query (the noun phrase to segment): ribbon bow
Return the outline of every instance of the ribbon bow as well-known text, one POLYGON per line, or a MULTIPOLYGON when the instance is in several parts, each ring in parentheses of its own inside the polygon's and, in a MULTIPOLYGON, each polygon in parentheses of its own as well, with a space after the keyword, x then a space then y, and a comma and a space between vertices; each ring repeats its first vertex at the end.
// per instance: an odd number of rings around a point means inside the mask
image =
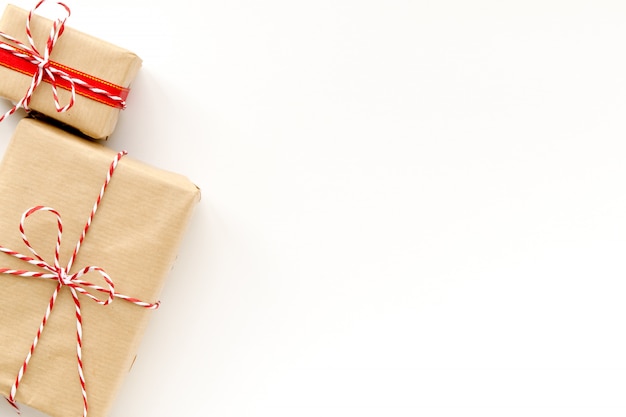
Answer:
POLYGON ((83 372, 82 349, 82 322, 80 294, 97 303, 104 306, 110 304, 116 298, 122 299, 144 308, 151 309, 158 309, 159 303, 148 303, 135 298, 120 294, 115 292, 114 283, 105 270, 97 266, 87 266, 74 273, 70 272, 104 194, 119 161, 127 152, 119 152, 111 164, 107 176, 68 263, 66 267, 61 267, 59 258, 63 228, 61 217, 58 211, 50 207, 40 206, 33 207, 25 211, 20 220, 19 229, 22 240, 33 256, 27 256, 0 245, 0 252, 14 257, 45 271, 35 271, 0 268, 0 274, 5 274, 24 277, 57 281, 57 285, 49 301, 46 311, 30 349, 18 373, 7 400, 20 414, 19 408, 15 400, 18 388, 52 311, 59 293, 63 287, 68 287, 75 305, 77 337, 77 351, 78 373, 83 399, 83 417, 87 417, 88 404, 85 377, 83 372), (54 262, 51 264, 43 259, 31 245, 26 235, 24 226, 26 219, 39 211, 52 213, 56 217, 57 225, 57 237, 54 254, 54 262), (81 279, 86 275, 93 272, 98 273, 104 280, 105 286, 98 285, 81 279), (93 293, 104 293, 107 298, 99 298, 93 293))
MULTIPOLYGON (((14 113, 20 108, 30 111, 29 105, 35 90, 44 80, 51 84, 55 107, 58 112, 66 112, 74 105, 77 89, 79 93, 96 99, 109 105, 120 108, 125 108, 125 101, 124 96, 128 94, 128 90, 123 88, 64 66, 54 63, 50 58, 53 48, 64 30, 65 24, 71 13, 69 7, 61 2, 56 2, 64 11, 64 15, 54 21, 42 53, 38 50, 32 37, 30 24, 33 14, 46 0, 40 0, 29 13, 26 20, 26 33, 29 45, 25 45, 13 36, 0 32, 0 37, 11 42, 16 46, 0 42, 0 50, 7 51, 13 56, 20 59, 34 67, 34 71, 30 85, 25 94, 10 110, 0 117, 0 122, 14 113), (58 94, 59 85, 72 93, 66 106, 61 106, 58 94), (111 88, 113 92, 107 91, 106 88, 111 88), (94 85, 84 80, 89 79, 94 85)), ((31 73, 23 69, 27 73, 31 73)))

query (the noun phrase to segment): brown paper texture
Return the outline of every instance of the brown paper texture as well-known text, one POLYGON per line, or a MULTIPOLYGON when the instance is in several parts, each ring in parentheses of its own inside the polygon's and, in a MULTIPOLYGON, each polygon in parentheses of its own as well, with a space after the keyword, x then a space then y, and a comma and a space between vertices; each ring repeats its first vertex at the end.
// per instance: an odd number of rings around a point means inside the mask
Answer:
MULTIPOLYGON (((185 177, 151 167, 125 156, 119 163, 70 273, 92 264, 104 268, 114 281, 116 292, 150 302, 157 301, 165 279, 172 266, 189 218, 200 197, 200 191, 185 177)), ((104 181, 108 168, 116 153, 99 143, 82 139, 37 120, 26 118, 20 121, 0 166, 0 195, 4 196, 0 209, 0 244, 25 255, 30 255, 20 237, 18 226, 22 213, 33 206, 43 205, 55 208, 62 216, 63 228, 60 264, 66 266, 104 181)), ((140 340, 151 314, 159 314, 117 298, 110 305, 101 306, 81 295, 83 325, 83 357, 89 404, 89 417, 103 417, 107 415, 117 392, 134 359, 140 340)), ((53 417, 69 417, 82 415, 82 395, 77 372, 75 311, 69 288, 63 288, 18 391, 17 401, 43 411, 53 417)), ((0 394, 7 396, 36 333, 56 284, 52 281, 0 275, 0 394)), ((50 213, 40 212, 26 220, 25 231, 31 244, 47 262, 52 263, 56 236, 56 220, 50 213)), ((0 267, 34 270, 38 268, 5 254, 0 254, 0 267)), ((84 279, 100 283, 99 275, 91 274, 84 279)))
MULTIPOLYGON (((141 66, 141 59, 134 53, 66 26, 65 29, 56 44, 51 54, 52 60, 101 79, 123 87, 129 87, 141 66)), ((74 106, 64 113, 56 112, 51 86, 44 82, 34 92, 30 106, 34 110, 65 124, 75 128, 92 138, 103 139, 107 137, 113 132, 121 110, 77 94, 74 106)), ((32 77, 0 65, 0 95, 16 103, 22 98, 30 86, 32 77)), ((0 19, 0 31, 8 34, 28 45, 25 28, 28 12, 13 5, 8 5, 0 19)), ((32 35, 36 46, 42 51, 44 47, 52 26, 52 21, 34 14, 31 24, 32 35)), ((62 105, 69 102, 70 92, 59 87, 59 97, 62 105)))

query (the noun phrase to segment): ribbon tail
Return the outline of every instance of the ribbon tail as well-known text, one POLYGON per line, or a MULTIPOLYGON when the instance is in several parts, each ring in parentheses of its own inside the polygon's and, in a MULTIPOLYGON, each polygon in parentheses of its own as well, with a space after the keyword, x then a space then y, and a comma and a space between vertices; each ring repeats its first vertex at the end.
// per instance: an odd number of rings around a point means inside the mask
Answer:
POLYGON ((88 407, 88 401, 86 387, 86 382, 83 370, 82 349, 82 318, 80 301, 75 288, 71 287, 70 288, 75 307, 76 319, 77 341, 76 349, 78 369, 78 374, 80 382, 84 406, 83 413, 83 417, 87 417, 88 407))
POLYGON ((4 115, 0 116, 0 122, 1 122, 16 112, 19 108, 24 107, 20 104, 22 104, 22 100, 21 99, 19 103, 18 103, 5 113, 4 115))
POLYGON ((10 405, 15 409, 18 415, 21 415, 21 411, 19 407, 15 401, 10 399, 11 398, 6 397, 5 398, 10 405))
POLYGON ((19 386, 34 352, 37 346, 42 333, 48 320, 56 301, 59 292, 62 287, 62 283, 59 283, 56 288, 50 300, 45 314, 29 351, 19 371, 15 381, 11 389, 9 397, 7 399, 11 405, 12 405, 19 411, 15 402, 15 400, 19 386))

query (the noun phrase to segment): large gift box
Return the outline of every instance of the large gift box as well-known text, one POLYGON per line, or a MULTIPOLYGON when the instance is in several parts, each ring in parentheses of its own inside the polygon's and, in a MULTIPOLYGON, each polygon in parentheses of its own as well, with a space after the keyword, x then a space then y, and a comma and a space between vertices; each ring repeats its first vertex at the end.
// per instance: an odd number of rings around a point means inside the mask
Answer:
MULTIPOLYGON (((43 81, 33 92, 28 104, 29 108, 77 129, 89 137, 100 139, 108 137, 113 131, 117 123, 120 111, 124 107, 130 84, 141 67, 142 60, 134 53, 66 26, 57 24, 58 35, 49 57, 49 63, 45 67, 52 70, 54 84, 47 71, 43 71, 43 81), (72 85, 67 79, 73 80, 75 91, 75 101, 72 107, 62 112, 57 111, 52 85, 57 85, 58 97, 57 104, 62 107, 70 102, 72 85)), ((8 4, 0 21, 0 31, 19 42, 0 36, 0 95, 16 103, 24 97, 32 84, 35 71, 43 58, 54 22, 33 13, 29 24, 34 47, 40 56, 36 57, 25 27, 30 12, 8 4)), ((69 10, 60 9, 60 13, 69 14, 69 10)))
POLYGON ((71 287, 58 285, 61 279, 38 279, 36 274, 45 275, 30 247, 38 254, 43 262, 54 267, 57 238, 62 237, 58 252, 59 266, 65 267, 75 250, 87 225, 88 229, 72 267, 64 276, 83 270, 90 272, 79 279, 94 285, 82 288, 102 301, 109 296, 103 289, 109 288, 102 271, 111 279, 116 296, 109 305, 101 305, 79 291, 81 323, 80 353, 90 417, 102 417, 107 415, 119 387, 132 365, 143 332, 153 311, 140 305, 156 302, 167 275, 172 267, 189 218, 200 197, 199 189, 184 176, 154 168, 127 156, 120 159, 112 175, 112 166, 119 154, 98 142, 85 140, 33 118, 24 118, 19 123, 0 165, 0 244, 4 251, 0 255, 0 326, 0 394, 9 397, 36 335, 40 337, 17 390, 16 401, 36 408, 54 417, 71 417, 83 414, 82 382, 77 371, 77 313, 71 287), (56 288, 60 288, 52 312, 46 311, 56 288), (45 328, 39 333, 42 318, 47 316, 45 328), (62 221, 62 229, 57 221, 56 212, 62 221), (27 212, 32 207, 46 208, 27 212), (91 216, 97 201, 97 211, 91 216))

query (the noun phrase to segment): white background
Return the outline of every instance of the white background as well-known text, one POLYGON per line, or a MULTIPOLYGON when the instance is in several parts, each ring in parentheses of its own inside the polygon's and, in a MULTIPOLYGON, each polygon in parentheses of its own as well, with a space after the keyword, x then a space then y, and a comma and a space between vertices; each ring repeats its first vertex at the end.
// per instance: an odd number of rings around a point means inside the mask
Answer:
MULTIPOLYGON (((215 1, 67 0, 73 12, 69 25, 137 52, 144 60, 119 125, 107 145, 162 168, 185 174, 202 188, 203 197, 194 214, 176 263, 146 334, 138 358, 115 403, 111 416, 317 417, 354 416, 623 416, 626 412, 626 263, 626 3, 620 0, 431 1, 417 0, 215 1)), ((5 147, 21 113, 0 125, 0 151, 5 147)), ((29 10, 35 2, 19 0, 14 3, 29 10)), ((0 415, 12 415, 9 406, 0 405, 0 415)), ((53 6, 41 12, 52 18, 53 6)), ((41 416, 27 409, 24 417, 41 416)))

